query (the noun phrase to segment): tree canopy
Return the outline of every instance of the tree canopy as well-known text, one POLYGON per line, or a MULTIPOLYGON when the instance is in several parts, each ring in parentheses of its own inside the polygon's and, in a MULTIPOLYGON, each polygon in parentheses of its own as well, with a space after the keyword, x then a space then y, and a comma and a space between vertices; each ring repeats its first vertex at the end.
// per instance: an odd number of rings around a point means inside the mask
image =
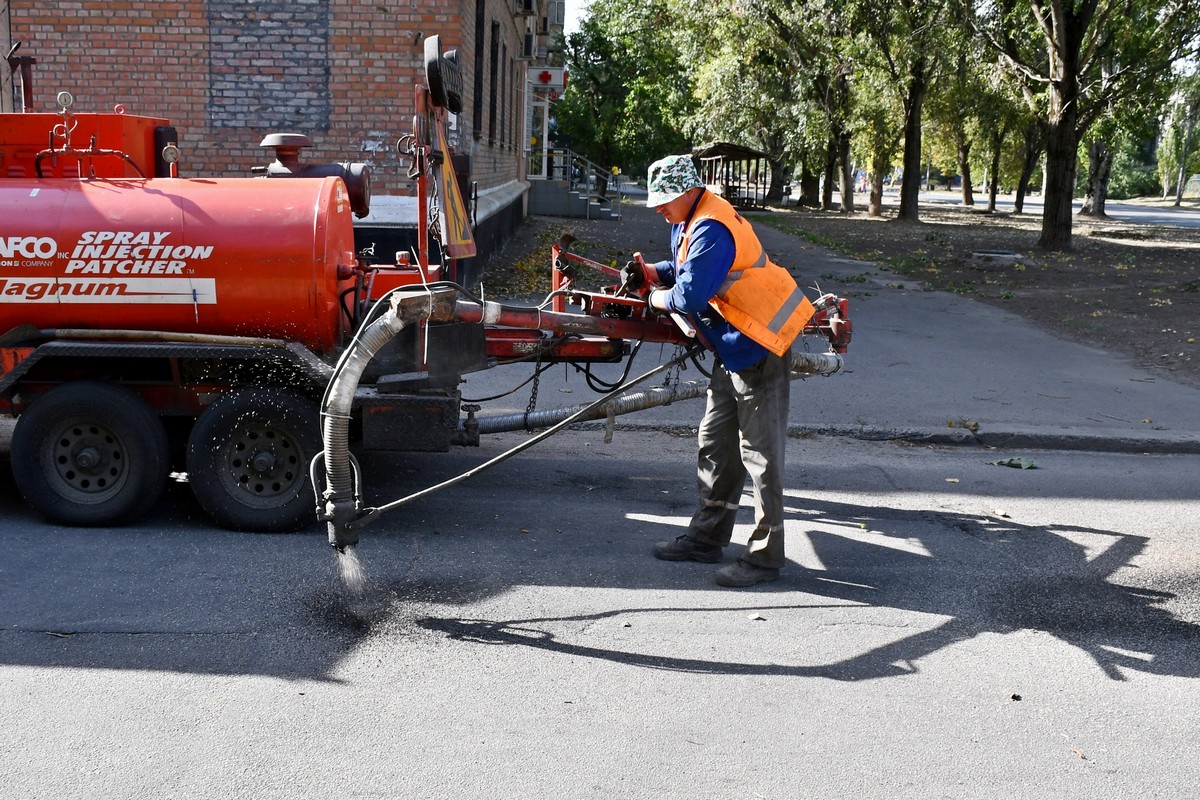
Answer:
MULTIPOLYGON (((560 132, 570 135, 573 148, 604 164, 619 164, 636 175, 653 159, 720 139, 767 152, 775 179, 769 198, 776 201, 784 173, 824 181, 820 204, 832 209, 831 193, 840 186, 842 212, 853 212, 857 175, 868 176, 874 214, 886 180, 900 179, 899 219, 916 221, 921 182, 935 171, 962 178, 964 202, 972 202, 976 175, 985 177, 991 210, 1000 186, 1016 187, 1018 211, 1044 156, 1042 247, 1069 248, 1081 154, 1089 158, 1088 198, 1103 200, 1109 169, 1152 151, 1157 119, 1175 121, 1165 138, 1164 161, 1176 172, 1196 150, 1190 126, 1198 104, 1196 89, 1176 93, 1181 78, 1172 67, 1193 50, 1200 27, 1200 0, 894 0, 715 0, 701 5, 685 0, 593 0, 578 32, 566 38, 563 56, 572 78, 555 111, 560 132)), ((1159 169, 1164 188, 1180 181, 1159 169)))
POLYGON ((570 76, 568 87, 555 109, 559 132, 570 137, 572 148, 605 166, 620 165, 637 174, 662 154, 686 152, 690 147, 683 127, 697 105, 692 74, 685 70, 675 38, 671 35, 673 15, 666 0, 595 0, 590 5, 590 16, 581 21, 580 30, 565 39, 564 57, 570 76))

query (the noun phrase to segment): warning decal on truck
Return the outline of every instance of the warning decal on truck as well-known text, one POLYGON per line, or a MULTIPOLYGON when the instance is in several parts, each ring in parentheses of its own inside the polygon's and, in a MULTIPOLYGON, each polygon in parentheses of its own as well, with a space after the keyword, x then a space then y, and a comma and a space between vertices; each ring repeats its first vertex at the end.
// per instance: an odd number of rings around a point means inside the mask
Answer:
POLYGON ((0 277, 0 303, 137 303, 160 304, 216 304, 215 278, 133 278, 101 280, 69 277, 27 278, 0 277))

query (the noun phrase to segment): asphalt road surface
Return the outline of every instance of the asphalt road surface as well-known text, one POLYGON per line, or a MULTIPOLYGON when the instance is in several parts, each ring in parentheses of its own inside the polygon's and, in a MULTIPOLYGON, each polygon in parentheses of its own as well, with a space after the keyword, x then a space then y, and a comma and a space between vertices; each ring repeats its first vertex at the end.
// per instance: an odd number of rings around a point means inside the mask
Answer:
MULTIPOLYGON (((820 437, 792 439, 788 456, 788 566, 779 582, 742 591, 713 585, 711 565, 659 563, 648 555, 653 542, 680 534, 695 501, 692 435, 618 428, 607 445, 602 430, 567 431, 463 484, 394 512, 365 529, 359 555, 369 581, 361 598, 341 591, 323 531, 263 537, 213 530, 178 484, 146 521, 126 529, 87 530, 50 527, 15 501, 11 479, 0 479, 0 753, 0 797, 9 798, 774 798, 1182 798, 1200 786, 1200 566, 1195 545, 1196 456, 1022 450, 1037 468, 1021 469, 987 463, 1015 455, 972 447, 927 447, 820 437)), ((487 436, 478 450, 365 458, 369 504, 379 504, 468 469, 525 439, 516 433, 487 436)), ((750 519, 746 510, 736 538, 744 542, 750 519)))

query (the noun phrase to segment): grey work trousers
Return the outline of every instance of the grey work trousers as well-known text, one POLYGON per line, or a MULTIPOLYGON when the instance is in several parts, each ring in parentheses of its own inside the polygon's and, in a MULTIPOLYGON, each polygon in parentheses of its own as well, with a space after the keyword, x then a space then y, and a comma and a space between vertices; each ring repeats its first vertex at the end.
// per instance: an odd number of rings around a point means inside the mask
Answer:
POLYGON ((790 388, 790 352, 782 357, 771 354, 752 367, 731 374, 720 363, 714 368, 698 438, 698 472, 699 506, 689 525, 688 537, 701 542, 725 547, 730 542, 747 475, 751 478, 755 507, 755 526, 741 560, 760 567, 781 568, 785 561, 783 484, 790 388))

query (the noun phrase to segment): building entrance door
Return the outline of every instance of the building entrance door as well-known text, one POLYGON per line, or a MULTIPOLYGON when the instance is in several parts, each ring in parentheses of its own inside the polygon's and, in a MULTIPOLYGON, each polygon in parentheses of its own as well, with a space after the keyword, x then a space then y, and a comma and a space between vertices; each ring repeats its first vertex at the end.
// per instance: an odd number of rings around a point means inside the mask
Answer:
POLYGON ((529 129, 529 161, 527 173, 527 177, 531 179, 546 179, 547 173, 548 139, 550 115, 550 105, 548 100, 544 98, 535 98, 531 104, 531 115, 529 129))

